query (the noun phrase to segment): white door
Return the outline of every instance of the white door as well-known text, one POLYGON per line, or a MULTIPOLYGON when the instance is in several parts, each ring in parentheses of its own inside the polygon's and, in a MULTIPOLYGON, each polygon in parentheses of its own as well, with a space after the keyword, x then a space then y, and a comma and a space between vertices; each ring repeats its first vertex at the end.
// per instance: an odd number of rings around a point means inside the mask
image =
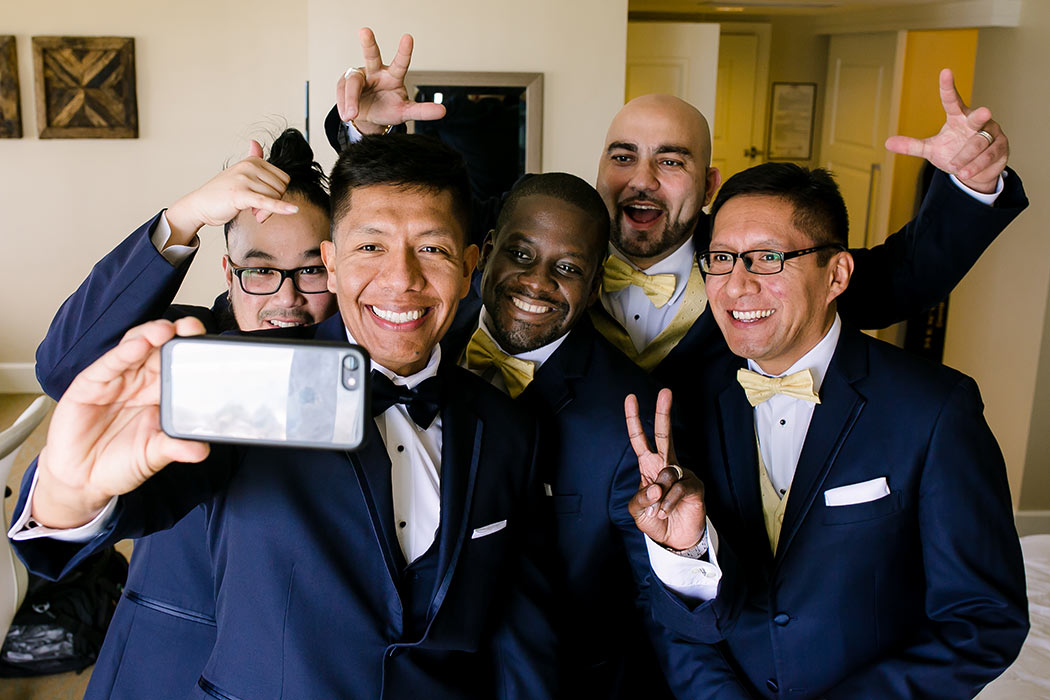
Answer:
POLYGON ((850 224, 849 240, 851 247, 871 246, 885 239, 888 208, 891 157, 883 146, 890 133, 898 39, 897 32, 832 36, 830 42, 821 153, 823 167, 830 169, 836 177, 848 207, 850 224))
POLYGON ((715 128, 715 102, 719 49, 719 25, 699 23, 629 22, 628 29, 625 100, 649 93, 665 93, 677 96, 691 103, 707 117, 711 127, 715 128))
POLYGON ((713 148, 712 165, 721 170, 723 182, 735 173, 762 162, 762 144, 754 140, 756 114, 755 89, 758 78, 758 59, 759 37, 754 34, 728 34, 722 33, 720 41, 714 124, 712 128, 713 148))

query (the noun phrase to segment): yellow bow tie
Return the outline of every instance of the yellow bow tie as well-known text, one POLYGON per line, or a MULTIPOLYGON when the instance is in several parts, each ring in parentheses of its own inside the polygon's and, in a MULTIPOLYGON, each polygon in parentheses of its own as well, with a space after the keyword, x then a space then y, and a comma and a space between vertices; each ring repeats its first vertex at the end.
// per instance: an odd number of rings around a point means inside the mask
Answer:
POLYGON ((534 377, 535 363, 513 357, 502 351, 486 332, 479 327, 471 337, 465 352, 466 365, 468 369, 482 371, 494 365, 500 370, 509 395, 514 398, 521 394, 534 377))
POLYGON ((671 299, 676 287, 676 276, 670 273, 650 275, 633 268, 626 262, 614 255, 609 255, 604 265, 602 283, 605 290, 609 292, 619 291, 630 285, 639 286, 657 309, 663 306, 671 299))
POLYGON ((744 389, 747 399, 753 407, 769 399, 776 394, 781 394, 794 398, 813 402, 819 405, 820 399, 814 389, 814 383, 812 372, 808 369, 783 377, 770 377, 745 369, 739 369, 737 373, 737 380, 744 389))

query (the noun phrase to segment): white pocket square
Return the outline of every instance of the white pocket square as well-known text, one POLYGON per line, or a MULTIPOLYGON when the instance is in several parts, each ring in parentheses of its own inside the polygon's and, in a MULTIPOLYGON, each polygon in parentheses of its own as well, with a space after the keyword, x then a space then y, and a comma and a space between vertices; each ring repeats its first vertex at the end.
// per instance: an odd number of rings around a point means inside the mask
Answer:
POLYGON ((853 505, 873 501, 889 495, 890 491, 886 477, 879 477, 868 481, 852 484, 830 489, 824 492, 825 504, 830 507, 853 505))
POLYGON ((471 539, 476 539, 490 535, 503 529, 507 526, 507 520, 502 520, 474 529, 472 534, 471 539))

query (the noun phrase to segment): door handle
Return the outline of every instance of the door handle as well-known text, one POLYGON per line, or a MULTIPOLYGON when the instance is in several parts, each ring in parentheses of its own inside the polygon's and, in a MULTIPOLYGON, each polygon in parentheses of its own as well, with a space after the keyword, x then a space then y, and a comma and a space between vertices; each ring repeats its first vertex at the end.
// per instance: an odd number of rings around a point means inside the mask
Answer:
POLYGON ((763 155, 764 151, 759 151, 755 146, 751 146, 750 149, 745 149, 743 155, 749 159, 753 159, 761 155, 763 155))
POLYGON ((877 179, 882 167, 877 162, 870 165, 869 182, 867 197, 867 208, 865 221, 864 246, 869 248, 870 244, 869 236, 871 225, 871 220, 873 205, 874 193, 877 188, 877 179))

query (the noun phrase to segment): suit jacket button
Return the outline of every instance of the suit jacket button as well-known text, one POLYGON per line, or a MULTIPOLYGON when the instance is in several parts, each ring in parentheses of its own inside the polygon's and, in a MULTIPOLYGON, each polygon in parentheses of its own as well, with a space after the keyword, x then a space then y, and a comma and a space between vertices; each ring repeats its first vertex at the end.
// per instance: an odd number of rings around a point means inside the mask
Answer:
POLYGON ((776 693, 778 690, 778 686, 774 679, 769 679, 765 682, 767 687, 771 692, 776 693))
POLYGON ((787 613, 781 612, 776 615, 773 619, 775 624, 782 627, 787 625, 790 621, 790 617, 787 613))

